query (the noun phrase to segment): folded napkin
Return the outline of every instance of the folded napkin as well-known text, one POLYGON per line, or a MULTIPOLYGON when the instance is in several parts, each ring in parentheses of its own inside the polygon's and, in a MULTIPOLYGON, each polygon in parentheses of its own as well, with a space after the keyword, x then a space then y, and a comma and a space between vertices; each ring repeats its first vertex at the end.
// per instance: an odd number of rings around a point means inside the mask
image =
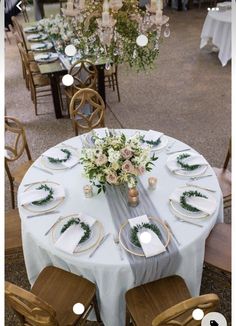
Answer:
MULTIPOLYGON (((185 153, 190 155, 191 156, 181 161, 185 164, 192 165, 208 165, 208 164, 203 156, 198 154, 190 153, 185 153)), ((177 157, 181 155, 181 154, 185 154, 184 152, 182 153, 178 153, 178 156, 176 156, 171 160, 168 161, 168 167, 172 172, 180 170, 186 170, 182 168, 181 167, 177 162, 177 157)))
MULTIPOLYGON (((157 235, 151 230, 148 229, 144 232, 148 232, 151 236, 151 241, 148 243, 142 243, 144 242, 140 241, 140 237, 143 231, 139 231, 137 235, 141 245, 143 251, 145 256, 148 258, 159 254, 166 251, 165 247, 164 246, 157 235)), ((147 215, 144 215, 129 219, 128 220, 131 227, 132 228, 139 224, 139 225, 143 223, 150 223, 149 219, 148 219, 147 215)))
MULTIPOLYGON (((38 201, 43 199, 47 196, 47 192, 44 190, 38 190, 34 189, 32 190, 26 191, 19 194, 19 203, 21 206, 30 204, 35 201, 38 201)), ((62 186, 60 185, 53 185, 55 184, 51 185, 53 186, 49 185, 53 190, 53 199, 51 200, 57 200, 62 198, 65 197, 65 192, 62 186)), ((37 187, 37 188, 40 187, 40 183, 37 187)))
MULTIPOLYGON (((60 150, 64 148, 62 147, 63 148, 53 147, 55 148, 51 148, 45 152, 42 156, 47 157, 47 158, 50 157, 56 159, 64 159, 66 156, 66 154, 60 150)), ((68 149, 71 153, 71 155, 69 159, 65 162, 64 162, 59 163, 66 167, 69 168, 73 167, 78 161, 79 158, 75 155, 68 149)))
MULTIPOLYGON (((61 250, 72 255, 79 242, 84 234, 84 231, 79 224, 75 225, 76 224, 73 224, 62 233, 56 242, 55 245, 56 248, 61 250)), ((85 214, 79 214, 79 219, 90 226, 90 229, 96 221, 94 218, 85 214)))
POLYGON ((154 141, 154 142, 156 141, 164 135, 163 133, 151 130, 150 130, 145 134, 144 139, 144 141, 154 141))
MULTIPOLYGON (((211 215, 215 212, 216 208, 216 203, 217 205, 215 198, 211 197, 206 198, 198 197, 192 196, 194 197, 186 198, 187 205, 188 204, 198 209, 203 212, 208 214, 211 215)), ((173 193, 171 194, 170 199, 175 202, 180 203, 180 198, 182 195, 184 191, 180 189, 178 189, 173 193)))

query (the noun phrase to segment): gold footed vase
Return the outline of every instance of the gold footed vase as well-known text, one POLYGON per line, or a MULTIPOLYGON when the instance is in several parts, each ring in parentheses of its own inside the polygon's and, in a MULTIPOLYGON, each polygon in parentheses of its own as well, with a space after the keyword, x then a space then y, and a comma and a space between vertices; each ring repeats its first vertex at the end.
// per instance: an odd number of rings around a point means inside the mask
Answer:
POLYGON ((139 193, 137 189, 137 187, 133 187, 128 189, 128 202, 129 206, 134 207, 136 207, 139 203, 139 193))

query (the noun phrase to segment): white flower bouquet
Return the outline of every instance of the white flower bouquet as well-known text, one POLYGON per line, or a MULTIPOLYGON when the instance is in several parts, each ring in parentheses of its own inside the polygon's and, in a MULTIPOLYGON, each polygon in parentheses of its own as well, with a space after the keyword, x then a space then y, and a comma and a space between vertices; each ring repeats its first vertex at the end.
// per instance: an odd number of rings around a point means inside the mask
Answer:
POLYGON ((157 157, 150 155, 150 146, 144 147, 138 134, 128 139, 124 134, 118 135, 112 135, 110 134, 103 138, 93 135, 92 138, 95 146, 87 147, 83 147, 81 159, 84 169, 85 175, 92 183, 98 187, 98 194, 103 190, 105 193, 105 189, 106 184, 115 185, 119 185, 127 182, 128 187, 135 187, 137 183, 137 177, 143 174, 147 171, 151 171, 154 164, 153 161, 157 161, 157 157))

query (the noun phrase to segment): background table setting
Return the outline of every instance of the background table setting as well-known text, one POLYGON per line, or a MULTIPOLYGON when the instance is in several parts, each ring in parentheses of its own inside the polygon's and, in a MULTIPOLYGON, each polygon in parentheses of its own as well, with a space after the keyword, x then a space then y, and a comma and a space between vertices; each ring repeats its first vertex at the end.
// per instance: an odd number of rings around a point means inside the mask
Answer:
POLYGON ((217 4, 217 8, 213 8, 219 10, 212 10, 208 11, 208 13, 204 23, 201 35, 201 39, 200 48, 201 49, 206 46, 209 40, 212 39, 212 43, 217 47, 219 52, 218 57, 222 65, 225 66, 231 58, 231 2, 225 2, 217 4))
MULTIPOLYGON (((47 265, 53 265, 83 276, 96 283, 101 316, 105 326, 118 326, 125 325, 125 307, 124 294, 130 288, 168 275, 177 274, 184 278, 192 295, 199 295, 204 255, 205 240, 216 222, 223 222, 222 194, 216 176, 206 159, 189 146, 160 132, 125 129, 121 130, 110 130, 103 128, 67 140, 42 154, 26 174, 19 188, 18 195, 18 203, 22 226, 22 234, 25 262, 30 283, 34 283, 40 271, 47 265), (128 187, 127 183, 115 184, 116 174, 109 175, 109 183, 90 186, 87 176, 91 179, 97 173, 91 166, 91 155, 97 154, 96 163, 100 170, 107 162, 100 148, 109 152, 114 169, 117 161, 116 143, 123 142, 125 148, 120 151, 125 159, 121 169, 129 171, 130 166, 127 162, 131 156, 129 149, 136 150, 138 154, 133 160, 144 159, 148 162, 146 170, 137 171, 138 183, 128 187)), ((100 180, 104 177, 100 171, 100 180)))

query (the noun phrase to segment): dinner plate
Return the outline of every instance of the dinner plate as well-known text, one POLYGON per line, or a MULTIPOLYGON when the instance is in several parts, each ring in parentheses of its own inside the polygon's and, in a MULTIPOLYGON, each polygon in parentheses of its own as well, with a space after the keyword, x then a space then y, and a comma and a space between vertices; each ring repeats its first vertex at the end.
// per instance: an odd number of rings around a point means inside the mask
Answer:
MULTIPOLYGON (((61 199, 53 200, 43 205, 38 206, 31 203, 23 206, 25 209, 31 212, 47 212, 52 210, 59 206, 64 200, 64 198, 59 198, 61 199)), ((40 185, 45 184, 52 188, 52 190, 54 185, 61 187, 63 190, 63 186, 56 182, 52 181, 46 181, 44 182, 40 182, 33 184, 25 189, 25 193, 26 192, 30 190, 36 190, 40 185)))
MULTIPOLYGON (((210 215, 206 213, 201 211, 197 212, 192 212, 187 210, 181 206, 181 204, 170 199, 169 201, 171 210, 177 217, 185 219, 189 219, 193 220, 198 219, 204 219, 209 217, 210 215)), ((181 189, 183 193, 186 191, 197 191, 204 195, 210 199, 215 200, 215 197, 207 191, 193 186, 185 186, 187 187, 182 187, 177 189, 181 189)))
POLYGON ((58 55, 57 53, 47 52, 49 53, 38 54, 34 56, 36 62, 44 63, 48 63, 56 61, 58 59, 58 55))
POLYGON ((67 167, 61 163, 51 163, 48 158, 48 157, 42 155, 41 158, 41 162, 46 168, 54 170, 63 170, 73 168, 73 166, 77 164, 78 163, 80 159, 79 155, 77 151, 69 147, 63 146, 59 146, 56 148, 67 149, 72 155, 72 157, 76 157, 78 159, 72 167, 67 167))
POLYGON ((27 27, 26 27, 22 30, 26 33, 34 33, 38 31, 38 27, 36 26, 29 26, 27 27))
MULTIPOLYGON (((82 243, 78 244, 73 254, 78 254, 89 250, 97 245, 101 239, 104 233, 103 227, 101 223, 98 221, 96 221, 91 228, 91 232, 90 236, 87 240, 82 243)), ((59 238, 61 234, 61 230, 64 225, 71 219, 80 217, 79 214, 73 214, 64 217, 58 221, 55 225, 52 230, 52 240, 54 244, 59 238)), ((84 221, 86 224, 86 219, 84 221)))
POLYGON ((174 154, 169 157, 168 156, 167 162, 166 164, 170 171, 174 174, 181 176, 192 177, 199 176, 205 173, 207 169, 209 166, 206 161, 206 165, 202 165, 196 169, 191 171, 185 170, 180 168, 179 170, 175 171, 172 172, 170 168, 169 168, 170 164, 173 160, 176 160, 178 156, 185 153, 188 154, 196 154, 190 151, 186 151, 188 152, 179 152, 174 154))
MULTIPOLYGON (((122 225, 121 226, 119 232, 119 239, 120 243, 125 250, 131 254, 135 255, 136 256, 145 257, 142 248, 140 248, 136 246, 131 242, 130 237, 130 232, 131 228, 129 222, 127 221, 122 225), (124 235, 128 233, 126 244, 124 241, 124 235)), ((171 238, 169 230, 165 224, 159 218, 149 217, 150 223, 155 223, 158 227, 160 229, 164 232, 166 238, 165 242, 162 241, 165 248, 167 247, 169 243, 171 238)))
POLYGON ((41 52, 49 50, 53 48, 53 44, 50 42, 44 42, 40 43, 36 43, 31 45, 31 50, 35 52, 41 52))
POLYGON ((48 35, 44 34, 31 34, 33 35, 29 35, 27 38, 28 41, 31 42, 35 42, 42 41, 47 39, 48 35))

